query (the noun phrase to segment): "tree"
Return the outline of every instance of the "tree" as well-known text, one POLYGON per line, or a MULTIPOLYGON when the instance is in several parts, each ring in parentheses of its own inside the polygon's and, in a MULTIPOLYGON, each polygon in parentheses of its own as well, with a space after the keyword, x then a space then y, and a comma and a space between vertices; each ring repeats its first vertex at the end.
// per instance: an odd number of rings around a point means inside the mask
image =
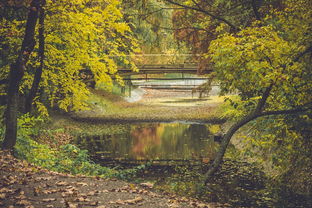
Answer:
MULTIPOLYGON (((205 1, 201 0, 193 1, 183 1, 165 0, 166 2, 178 6, 178 8, 184 8, 174 11, 174 19, 175 37, 179 40, 185 42, 194 54, 206 54, 208 51, 208 47, 211 41, 217 38, 219 32, 219 28, 223 27, 232 32, 238 31, 240 26, 248 26, 254 17, 251 1, 240 0, 240 1, 222 1, 211 0, 205 1)), ((198 73, 200 74, 211 67, 210 57, 204 56, 198 56, 197 59, 199 63, 198 73)))
MULTIPOLYGON (((123 20, 123 16, 119 7, 121 2, 113 0, 100 2, 84 1, 59 1, 55 3, 50 1, 47 2, 45 27, 46 31, 45 44, 45 60, 44 64, 45 68, 42 75, 42 80, 40 85, 44 92, 48 97, 51 106, 57 106, 62 109, 68 111, 72 110, 75 111, 87 108, 86 101, 90 93, 84 78, 87 75, 97 83, 104 83, 108 86, 112 85, 113 78, 122 82, 121 78, 117 73, 117 65, 123 64, 135 70, 135 66, 129 55, 136 49, 136 41, 133 37, 130 27, 123 20)), ((42 106, 41 102, 35 99, 37 105, 42 106)), ((31 71, 29 77, 33 77, 31 71)), ((24 85, 26 91, 28 86, 24 85)))
POLYGON ((178 40, 174 38, 172 16, 176 8, 169 6, 165 3, 161 1, 155 0, 129 0, 123 2, 124 14, 126 21, 128 21, 132 27, 133 33, 140 43, 140 47, 142 51, 143 56, 139 58, 137 56, 136 63, 139 64, 155 64, 176 61, 177 58, 172 56, 153 56, 150 59, 148 56, 144 56, 144 54, 173 54, 178 52, 181 53, 188 53, 188 51, 184 44, 181 44, 178 40))
POLYGON ((44 54, 45 50, 45 46, 44 27, 45 11, 44 7, 47 1, 43 0, 42 1, 42 6, 40 7, 39 14, 39 22, 38 37, 39 41, 38 52, 39 59, 40 64, 36 69, 33 81, 29 92, 26 100, 25 101, 25 112, 27 113, 31 113, 31 112, 33 101, 35 97, 38 90, 42 75, 42 73, 44 66, 44 60, 45 56, 44 54))
MULTIPOLYGON (((166 0, 166 1, 175 5, 200 12, 220 22, 216 30, 220 35, 209 44, 209 56, 213 64, 214 76, 220 82, 222 93, 233 92, 238 92, 241 102, 235 104, 242 106, 245 112, 244 116, 230 127, 223 137, 219 152, 216 156, 212 165, 205 175, 204 183, 207 183, 212 175, 216 172, 221 162, 230 141, 235 132, 243 126, 253 120, 260 117, 300 113, 306 114, 311 113, 312 102, 311 91, 312 82, 311 77, 311 59, 307 56, 312 53, 311 32, 311 3, 307 0, 298 1, 288 0, 282 3, 269 2, 269 5, 262 5, 263 7, 268 6, 264 13, 259 2, 251 1, 250 8, 254 13, 254 17, 249 25, 235 25, 236 21, 231 22, 230 18, 222 16, 205 9, 200 6, 199 1, 185 1, 184 4, 176 1, 166 0)), ((223 1, 212 1, 215 2, 225 2, 223 1)))
MULTIPOLYGON (((27 21, 25 37, 20 53, 23 60, 18 74, 12 71, 9 86, 9 90, 7 94, 8 102, 6 137, 3 148, 12 149, 16 140, 16 126, 18 94, 27 98, 27 111, 30 111, 30 107, 34 104, 41 115, 48 115, 47 108, 55 106, 66 111, 75 111, 88 108, 87 102, 90 92, 87 85, 86 74, 97 83, 105 83, 108 87, 112 85, 113 79, 122 83, 122 79, 117 73, 117 66, 122 64, 136 70, 130 54, 137 50, 137 44, 130 27, 124 20, 119 0, 107 0, 98 2, 65 0, 57 1, 47 0, 45 6, 41 8, 45 1, 41 0, 39 7, 31 11, 31 20, 27 21), (39 46, 35 41, 35 31, 39 31, 39 46), (40 98, 43 93, 45 99, 40 98), (39 26, 36 24, 39 17, 39 26)), ((18 48, 19 36, 9 33, 18 33, 18 28, 25 28, 23 19, 12 20, 8 17, 1 22, 5 29, 0 31, 7 35, 1 41, 1 46, 9 47, 11 53, 4 57, 5 63, 1 59, 1 73, 1 79, 5 80, 7 76, 7 69, 13 59, 10 57, 14 52, 13 48, 18 48)), ((20 63, 20 57, 12 66, 20 63)), ((11 66, 11 71, 16 70, 11 66)))
POLYGON ((27 20, 24 38, 22 44, 21 49, 14 63, 10 65, 10 71, 8 87, 7 94, 8 99, 6 113, 6 128, 5 137, 2 146, 3 149, 12 149, 16 143, 17 129, 18 100, 18 94, 20 83, 24 73, 26 64, 30 57, 35 45, 35 30, 37 22, 38 16, 38 12, 41 6, 41 0, 33 0, 30 5, 30 8, 27 20))

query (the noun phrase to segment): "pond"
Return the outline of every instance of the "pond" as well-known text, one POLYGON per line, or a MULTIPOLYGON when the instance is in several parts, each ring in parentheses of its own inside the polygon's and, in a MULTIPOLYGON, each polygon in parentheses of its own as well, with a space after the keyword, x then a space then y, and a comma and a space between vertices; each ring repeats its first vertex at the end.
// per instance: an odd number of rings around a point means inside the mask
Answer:
MULTIPOLYGON (((245 163, 241 163, 229 160, 226 161, 217 177, 209 186, 213 188, 213 194, 208 190, 202 195, 196 195, 198 186, 201 181, 201 175, 206 171, 210 161, 213 159, 220 145, 216 140, 216 135, 221 129, 220 124, 185 123, 179 122, 166 123, 162 122, 158 123, 108 123, 98 128, 107 128, 98 135, 81 135, 76 137, 75 143, 82 149, 87 149, 95 162, 106 166, 110 166, 120 170, 124 170, 128 168, 134 168, 131 170, 139 170, 137 165, 144 164, 148 161, 149 166, 144 166, 144 171, 140 171, 136 172, 136 179, 131 180, 153 181, 160 190, 174 190, 178 193, 195 197, 200 197, 204 200, 210 197, 217 201, 253 207, 261 197, 257 195, 258 191, 263 189, 264 180, 261 174, 256 170, 252 173, 252 167, 245 163)), ((232 151, 235 148, 230 145, 232 151)))
MULTIPOLYGON (((214 134, 220 130, 220 125, 212 124, 186 123, 143 123, 123 124, 126 126, 125 130, 120 133, 107 134, 103 135, 83 136, 78 136, 75 142, 81 149, 87 149, 92 156, 104 160, 112 159, 145 160, 188 160, 195 159, 208 161, 212 159, 217 150, 219 144, 214 141, 214 134)), ((114 127, 114 124, 110 124, 110 128, 114 127)), ((116 124, 116 128, 121 125, 120 124, 116 124)))

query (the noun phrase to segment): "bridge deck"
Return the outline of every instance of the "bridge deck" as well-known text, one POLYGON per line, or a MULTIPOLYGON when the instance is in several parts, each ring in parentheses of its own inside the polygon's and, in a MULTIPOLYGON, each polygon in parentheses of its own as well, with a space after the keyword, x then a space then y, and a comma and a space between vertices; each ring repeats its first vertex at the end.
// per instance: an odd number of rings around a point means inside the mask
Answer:
POLYGON ((143 80, 162 80, 160 81, 165 80, 170 80, 168 81, 173 80, 171 81, 178 80, 208 80, 211 78, 203 77, 184 77, 174 78, 166 77, 162 78, 152 77, 132 77, 130 78, 123 78, 124 81, 133 80, 138 80, 136 81, 143 80))
MULTIPOLYGON (((156 73, 197 73, 198 71, 198 65, 196 64, 180 64, 176 65, 138 65, 137 67, 139 70, 139 72, 134 72, 130 69, 126 68, 122 68, 118 69, 118 72, 122 74, 143 74, 147 73, 151 74, 156 73)), ((209 71, 210 70, 205 70, 205 72, 209 71)))

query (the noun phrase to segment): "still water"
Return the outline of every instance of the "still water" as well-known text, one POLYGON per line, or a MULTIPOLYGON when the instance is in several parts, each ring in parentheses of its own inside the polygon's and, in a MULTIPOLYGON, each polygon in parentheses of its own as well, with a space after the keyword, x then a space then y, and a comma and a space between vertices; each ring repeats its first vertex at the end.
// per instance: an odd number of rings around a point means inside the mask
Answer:
MULTIPOLYGON (((100 156, 101 158, 124 159, 132 159, 136 160, 149 159, 178 159, 199 159, 204 158, 209 160, 213 157, 218 147, 218 143, 214 142, 213 135, 220 130, 220 125, 204 124, 172 123, 137 123, 135 124, 126 124, 126 131, 119 133, 102 135, 84 136, 77 136, 76 143, 80 148, 89 150, 90 154, 94 156, 100 156)), ((109 124, 111 129, 112 127, 113 124, 109 124)))

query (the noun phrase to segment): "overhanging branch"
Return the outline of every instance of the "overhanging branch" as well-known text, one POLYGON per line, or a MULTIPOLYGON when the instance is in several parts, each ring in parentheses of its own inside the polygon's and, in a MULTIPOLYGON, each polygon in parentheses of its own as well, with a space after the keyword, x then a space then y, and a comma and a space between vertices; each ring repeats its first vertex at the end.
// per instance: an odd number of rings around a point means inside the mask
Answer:
POLYGON ((311 53, 312 51, 312 45, 310 46, 304 51, 299 54, 298 55, 294 60, 294 62, 296 62, 302 57, 306 54, 311 53))
POLYGON ((173 10, 186 9, 184 8, 177 8, 170 7, 166 8, 161 8, 147 13, 139 14, 135 14, 136 16, 140 16, 139 17, 144 19, 151 15, 153 15, 155 13, 161 12, 163 10, 173 10))
POLYGON ((273 87, 273 83, 271 83, 266 89, 262 96, 262 98, 260 99, 254 112, 256 114, 260 114, 258 113, 262 112, 263 109, 268 98, 273 87))
POLYGON ((189 9, 203 13, 213 18, 214 19, 218 20, 222 22, 223 22, 228 25, 233 29, 236 31, 240 31, 238 30, 240 29, 233 24, 227 20, 210 12, 207 11, 199 7, 193 7, 176 2, 172 0, 165 0, 165 1, 174 5, 189 9))
POLYGON ((302 107, 299 108, 284 110, 271 111, 263 112, 261 114, 260 113, 258 117, 260 117, 272 115, 278 115, 293 114, 302 113, 307 111, 312 110, 312 107, 308 108, 300 108, 302 107))

